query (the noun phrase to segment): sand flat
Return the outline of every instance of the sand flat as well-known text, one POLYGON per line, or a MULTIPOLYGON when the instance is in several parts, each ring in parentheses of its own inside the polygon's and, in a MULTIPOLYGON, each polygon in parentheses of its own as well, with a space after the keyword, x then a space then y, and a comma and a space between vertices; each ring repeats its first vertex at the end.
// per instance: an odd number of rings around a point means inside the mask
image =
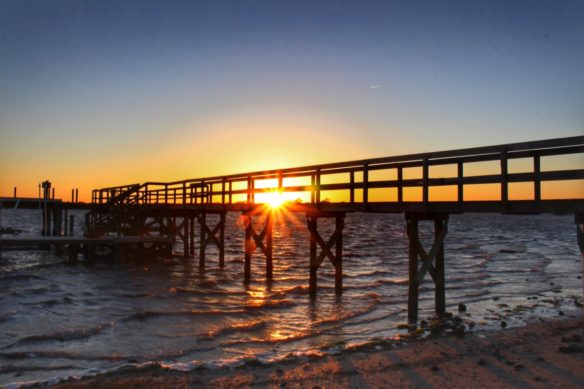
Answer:
POLYGON ((575 388, 584 386, 584 355, 582 348, 583 321, 581 317, 576 319, 557 319, 516 328, 468 333, 463 338, 450 335, 424 339, 401 345, 385 345, 347 352, 338 355, 292 361, 268 365, 259 365, 220 370, 200 369, 190 372, 178 372, 155 368, 119 372, 76 381, 61 382, 55 387, 63 389, 84 388, 199 388, 203 387, 222 388, 316 388, 379 388, 396 387, 405 388, 442 387, 552 387, 575 388), (567 347, 581 351, 566 352, 559 349, 567 347))

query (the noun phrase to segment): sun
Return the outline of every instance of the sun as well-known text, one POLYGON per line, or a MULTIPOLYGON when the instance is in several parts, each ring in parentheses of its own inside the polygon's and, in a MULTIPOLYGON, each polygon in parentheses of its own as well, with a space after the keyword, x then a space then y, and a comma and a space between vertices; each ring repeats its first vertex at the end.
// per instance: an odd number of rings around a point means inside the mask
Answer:
POLYGON ((284 204, 285 200, 285 199, 282 193, 278 191, 271 191, 273 192, 268 192, 264 194, 264 201, 270 208, 275 209, 280 207, 284 204))

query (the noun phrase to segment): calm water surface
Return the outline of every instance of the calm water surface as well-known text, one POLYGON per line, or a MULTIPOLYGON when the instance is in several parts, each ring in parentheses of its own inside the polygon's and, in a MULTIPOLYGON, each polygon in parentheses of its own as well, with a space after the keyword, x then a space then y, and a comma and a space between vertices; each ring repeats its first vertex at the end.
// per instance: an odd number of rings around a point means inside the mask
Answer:
MULTIPOLYGON (((308 238, 303 217, 277 219, 274 229, 274 282, 269 286, 264 280, 264 263, 258 252, 252 259, 252 283, 246 287, 243 283, 243 232, 237 225, 237 214, 227 218, 226 267, 219 270, 216 252, 210 251, 207 257, 207 270, 202 274, 198 269, 198 259, 185 259, 179 256, 156 261, 138 258, 70 265, 63 258, 46 251, 3 251, 0 258, 0 385, 52 380, 95 373, 124 366, 157 363, 176 369, 186 370, 201 366, 214 368, 256 361, 268 363, 288 358, 341 351, 356 344, 394 338, 405 332, 396 328, 407 320, 407 246, 402 215, 353 214, 347 216, 344 234, 344 293, 340 298, 334 295, 334 268, 327 261, 319 271, 318 297, 313 301, 308 297, 308 238)), ((512 326, 534 319, 573 313, 576 304, 582 300, 582 264, 575 241, 575 227, 572 216, 510 216, 473 214, 451 217, 446 244, 446 277, 448 310, 456 314, 459 302, 469 307, 463 316, 466 323, 476 323, 476 328, 498 327, 502 319, 512 326)), ((28 210, 2 210, 1 225, 22 229, 21 235, 38 235, 40 227, 40 212, 28 210)), ((433 284, 427 280, 421 288, 420 318, 431 317, 433 309, 433 284)), ((422 224, 421 234, 426 241, 432 236, 430 225, 422 224)), ((319 220, 323 230, 334 228, 319 220)), ((76 213, 77 224, 83 220, 82 213, 76 213)))

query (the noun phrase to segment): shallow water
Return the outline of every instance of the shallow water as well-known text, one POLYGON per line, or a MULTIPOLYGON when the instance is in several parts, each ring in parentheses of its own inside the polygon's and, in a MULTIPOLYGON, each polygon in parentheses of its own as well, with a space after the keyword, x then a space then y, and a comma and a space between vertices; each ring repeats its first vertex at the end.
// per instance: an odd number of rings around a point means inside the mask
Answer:
MULTIPOLYGON (((45 251, 3 251, 0 258, 0 385, 85 375, 129 365, 157 362, 172 368, 186 370, 202 365, 210 368, 253 361, 270 362, 289 357, 340 351, 353 345, 394 338, 405 331, 396 328, 407 320, 407 246, 402 215, 353 214, 347 216, 344 233, 344 293, 340 298, 334 295, 334 267, 326 261, 319 271, 317 299, 311 300, 308 295, 308 236, 302 215, 292 219, 279 218, 274 225, 274 281, 270 286, 264 281, 265 267, 259 252, 252 259, 252 282, 247 288, 243 283, 243 232, 237 225, 237 214, 230 214, 227 219, 226 266, 221 270, 217 263, 217 253, 210 250, 207 255, 207 271, 199 272, 197 258, 185 259, 179 256, 156 261, 138 258, 69 265, 64 257, 45 251)), ((572 216, 512 216, 471 214, 451 216, 445 249, 447 309, 455 314, 459 303, 467 304, 465 323, 477 323, 477 328, 498 327, 503 319, 510 327, 535 318, 547 318, 571 311, 582 298, 582 263, 578 252, 572 216)), ((39 234, 40 213, 32 210, 2 210, 2 225, 22 229, 22 236, 39 234)), ((420 318, 431 317, 433 309, 433 286, 428 276, 421 288, 420 318)), ((422 223, 421 232, 426 244, 432 235, 429 224, 422 223)), ((76 213, 76 233, 81 234, 82 213, 76 213)), ((318 221, 324 230, 334 228, 325 221, 318 221)))

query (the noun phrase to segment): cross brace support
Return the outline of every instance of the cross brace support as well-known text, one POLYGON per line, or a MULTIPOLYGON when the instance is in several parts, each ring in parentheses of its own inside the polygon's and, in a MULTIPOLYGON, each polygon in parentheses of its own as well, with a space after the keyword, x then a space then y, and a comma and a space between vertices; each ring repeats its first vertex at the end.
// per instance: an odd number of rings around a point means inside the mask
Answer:
POLYGON ((251 257, 258 247, 266 259, 266 281, 271 282, 273 278, 273 227, 274 217, 271 211, 270 211, 265 214, 265 216, 261 215, 259 216, 265 218, 263 226, 259 232, 256 231, 253 226, 253 213, 245 213, 242 215, 245 228, 245 251, 244 274, 244 281, 246 284, 250 282, 251 278, 251 257))
MULTIPOLYGON (((219 219, 215 225, 209 225, 208 213, 202 212, 198 215, 198 219, 200 226, 200 236, 199 259, 199 269, 205 269, 205 259, 206 247, 210 244, 215 244, 219 250, 219 263, 220 267, 224 267, 225 249, 224 251, 225 243, 225 219, 226 213, 224 212, 219 213, 219 219)), ((194 252, 194 246, 192 246, 190 250, 194 252)), ((194 228, 194 221, 193 223, 192 222, 194 228)))
POLYGON ((342 295, 342 234, 344 226, 344 213, 342 214, 327 215, 323 217, 335 217, 335 229, 331 237, 325 242, 318 230, 318 226, 317 221, 320 216, 314 215, 307 215, 307 227, 310 234, 310 266, 309 293, 312 297, 316 296, 317 284, 317 272, 326 257, 328 258, 335 268, 335 294, 342 295))
POLYGON ((409 283, 408 306, 408 319, 409 323, 413 324, 417 323, 418 313, 419 287, 428 272, 435 284, 435 311, 438 316, 445 315, 445 286, 444 263, 444 242, 447 232, 448 214, 428 214, 406 213, 407 233, 409 240, 409 283), (420 240, 419 231, 419 220, 429 220, 434 221, 434 240, 430 251, 426 252, 420 240))

